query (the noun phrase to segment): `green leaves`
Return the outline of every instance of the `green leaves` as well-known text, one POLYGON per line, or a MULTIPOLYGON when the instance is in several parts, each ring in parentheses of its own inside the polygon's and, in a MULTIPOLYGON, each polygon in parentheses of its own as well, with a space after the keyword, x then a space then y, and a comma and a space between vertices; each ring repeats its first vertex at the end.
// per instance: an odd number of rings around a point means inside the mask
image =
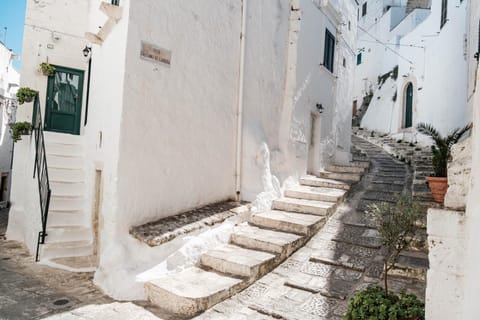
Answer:
POLYGON ((26 134, 30 134, 31 129, 32 131, 32 126, 30 122, 17 122, 13 124, 10 124, 11 132, 13 141, 16 142, 20 140, 21 140, 21 135, 26 134))
POLYGON ((385 294, 382 288, 378 286, 372 286, 357 293, 350 301, 346 312, 344 316, 344 320, 425 320, 424 304, 415 296, 410 294, 400 293, 400 295, 392 294, 385 294))
POLYGON ((399 255, 401 251, 407 248, 412 240, 416 230, 416 222, 424 216, 424 210, 407 195, 396 195, 396 203, 382 202, 373 204, 368 206, 366 212, 371 218, 381 237, 385 251, 384 256, 384 271, 385 293, 388 294, 388 283, 387 281, 388 273, 395 265, 398 260, 399 255))
POLYGON ((22 104, 26 102, 31 102, 33 99, 38 93, 38 92, 30 88, 26 87, 19 88, 16 95, 19 104, 22 104))
POLYGON ((461 137, 473 127, 471 123, 462 128, 458 128, 454 130, 448 135, 444 138, 432 125, 424 123, 420 123, 416 126, 418 131, 431 137, 435 143, 432 147, 432 163, 436 177, 447 177, 447 167, 448 161, 451 155, 451 147, 460 140, 461 137))

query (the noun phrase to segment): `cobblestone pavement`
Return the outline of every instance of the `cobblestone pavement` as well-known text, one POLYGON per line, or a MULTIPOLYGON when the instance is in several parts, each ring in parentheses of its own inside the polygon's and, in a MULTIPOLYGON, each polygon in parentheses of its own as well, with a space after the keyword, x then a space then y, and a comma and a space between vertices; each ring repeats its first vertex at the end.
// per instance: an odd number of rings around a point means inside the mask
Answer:
MULTIPOLYGON (((394 193, 411 190, 412 182, 412 173, 407 165, 393 158, 381 149, 357 137, 353 137, 354 144, 365 153, 371 161, 371 167, 369 172, 360 183, 354 186, 347 201, 331 218, 321 231, 311 239, 307 245, 299 250, 281 265, 251 286, 235 296, 215 306, 195 319, 250 319, 311 319, 340 320, 346 310, 348 299, 356 292, 371 284, 382 284, 383 278, 381 242, 376 231, 363 211, 367 205, 375 201, 392 201, 394 193)), ((389 281, 390 288, 395 291, 405 290, 418 296, 423 300, 425 291, 424 273, 428 265, 425 251, 404 252, 400 259, 401 265, 406 269, 397 269, 389 281), (417 270, 414 278, 406 270, 417 270)), ((419 230, 420 235, 426 230, 419 230)))
MULTIPOLYGON (((391 201, 393 193, 410 189, 412 184, 412 173, 406 165, 386 154, 379 148, 353 136, 354 144, 366 153, 372 164, 370 171, 361 182, 353 187, 348 200, 330 219, 323 229, 306 245, 273 271, 237 295, 215 306, 196 319, 317 319, 340 320, 345 311, 349 297, 359 290, 371 284, 382 283, 382 253, 377 233, 363 212, 368 204, 378 200, 391 201)), ((48 319, 52 320, 69 319, 73 320, 92 319, 159 319, 155 315, 167 320, 176 318, 161 313, 147 303, 118 303, 103 295, 92 283, 92 273, 72 273, 33 263, 31 255, 18 243, 4 240, 1 221, 0 224, 0 319, 48 319)), ((404 253, 400 263, 406 268, 414 268, 421 271, 414 274, 415 278, 405 276, 409 274, 399 270, 389 283, 392 290, 404 289, 423 298, 425 287, 423 272, 428 265, 423 251, 404 253)))

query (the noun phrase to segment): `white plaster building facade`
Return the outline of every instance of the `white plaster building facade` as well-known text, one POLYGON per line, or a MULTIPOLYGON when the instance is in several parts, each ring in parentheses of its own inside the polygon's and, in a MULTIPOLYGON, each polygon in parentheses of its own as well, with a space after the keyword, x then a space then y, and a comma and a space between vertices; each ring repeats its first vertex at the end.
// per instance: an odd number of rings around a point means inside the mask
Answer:
POLYGON ((471 113, 467 106, 467 38, 467 1, 453 0, 446 1, 410 0, 393 1, 371 0, 362 2, 359 17, 358 55, 354 96, 359 109, 365 96, 372 92, 371 102, 359 126, 380 132, 395 134, 399 133, 401 138, 414 141, 421 138, 414 135, 416 124, 426 122, 431 124, 444 134, 471 121, 471 113), (388 76, 398 65, 397 79, 388 76), (378 80, 383 74, 387 76, 383 80, 378 80), (364 7, 367 12, 361 12, 364 7))
MULTIPOLYGON (((122 299, 143 299, 143 287, 134 284, 135 275, 161 262, 171 248, 149 248, 128 235, 131 227, 215 202, 234 198, 255 202, 258 209, 266 208, 272 199, 280 196, 285 182, 295 183, 300 175, 317 170, 331 163, 343 164, 350 161, 351 105, 353 90, 357 2, 353 0, 296 0, 256 1, 243 0, 89 1, 28 0, 27 4, 21 84, 39 90, 42 112, 44 116, 46 149, 52 188, 52 199, 46 244, 42 246, 41 260, 61 267, 58 257, 95 256, 98 262, 95 280, 109 295, 122 299), (55 76, 47 77, 38 73, 38 64, 47 62, 57 67, 55 76), (72 110, 62 109, 62 102, 76 105, 72 110), (57 119, 69 112, 72 120, 57 119), (69 89, 70 97, 61 91, 69 89)), ((22 241, 34 252, 40 225, 38 191, 32 177, 35 141, 23 139, 15 152, 11 215, 6 237, 22 241)), ((18 120, 31 120, 31 105, 18 111, 18 120)))
POLYGON ((19 80, 19 74, 13 66, 12 61, 15 57, 13 52, 0 42, 0 207, 5 207, 9 199, 11 178, 11 167, 13 148, 13 141, 11 137, 9 124, 13 123, 15 119, 16 101, 15 95, 18 88, 19 80))
POLYGON ((478 300, 480 293, 480 286, 478 280, 478 271, 480 267, 480 255, 478 250, 480 221, 480 202, 478 198, 480 191, 479 177, 480 173, 480 107, 480 94, 479 87, 478 60, 480 49, 479 45, 480 3, 476 1, 466 1, 469 13, 468 24, 468 92, 466 98, 468 102, 468 109, 473 118, 473 127, 471 137, 456 145, 453 150, 453 160, 449 165, 449 187, 445 202, 445 209, 430 209, 428 215, 428 231, 430 267, 427 276, 426 309, 426 319, 460 319, 470 320, 477 319, 480 311, 478 300))

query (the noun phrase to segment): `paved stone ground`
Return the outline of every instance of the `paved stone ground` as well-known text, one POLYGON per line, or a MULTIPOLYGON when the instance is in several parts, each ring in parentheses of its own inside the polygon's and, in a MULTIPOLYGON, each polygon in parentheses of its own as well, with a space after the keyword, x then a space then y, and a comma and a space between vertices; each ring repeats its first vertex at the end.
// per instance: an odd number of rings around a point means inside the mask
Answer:
MULTIPOLYGON (((372 223, 362 210, 373 201, 392 201, 394 192, 411 191, 412 181, 412 172, 407 165, 387 154, 381 149, 357 137, 352 137, 356 147, 366 153, 372 164, 369 172, 360 183, 354 186, 346 203, 330 219, 323 229, 309 241, 307 245, 299 250, 280 266, 248 288, 237 295, 215 306, 195 319, 303 319, 311 319, 340 320, 346 309, 349 297, 370 284, 383 284, 382 253, 381 243, 377 231, 371 227, 372 223)), ((428 265, 425 251, 410 251, 403 254, 400 259, 402 268, 395 269, 389 283, 390 289, 397 291, 403 290, 415 294, 423 300, 425 292, 424 274, 428 265)), ((419 230, 419 234, 424 234, 426 230, 419 230)))
MULTIPOLYGON (((371 284, 382 283, 382 251, 377 232, 363 212, 365 206, 377 200, 391 201, 393 193, 411 189, 412 173, 407 165, 386 154, 379 148, 354 136, 353 143, 368 156, 372 164, 370 171, 361 182, 353 187, 348 200, 331 218, 325 227, 306 245, 273 271, 237 295, 215 306, 196 319, 318 319, 339 320, 345 312, 349 297, 359 290, 371 284)), ((163 314, 147 303, 116 303, 104 295, 92 284, 92 273, 70 273, 33 263, 32 258, 19 243, 4 240, 1 220, 5 226, 5 216, 0 216, 0 319, 49 319, 53 320, 68 319, 76 320, 87 319, 157 319, 171 320, 177 318, 163 314)), ((390 288, 396 291, 403 289, 423 298, 425 289, 424 272, 428 264, 424 251, 412 251, 401 256, 402 269, 393 270, 396 275, 390 278, 390 288)), ((419 230, 419 248, 423 249, 425 230, 419 230)))

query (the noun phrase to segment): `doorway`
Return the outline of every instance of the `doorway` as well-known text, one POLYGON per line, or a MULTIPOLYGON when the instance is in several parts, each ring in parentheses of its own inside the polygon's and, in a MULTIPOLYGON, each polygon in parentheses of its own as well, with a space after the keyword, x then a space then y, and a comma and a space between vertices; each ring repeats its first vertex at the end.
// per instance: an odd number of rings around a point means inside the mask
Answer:
POLYGON ((407 85, 405 92, 405 99, 404 128, 408 128, 412 127, 413 123, 413 86, 411 82, 407 85))
POLYGON ((83 90, 83 81, 84 75, 83 71, 57 66, 55 66, 55 73, 48 77, 47 93, 45 119, 45 130, 80 135, 80 130, 81 114, 83 90))
POLYGON ((311 122, 310 141, 308 151, 308 155, 307 174, 315 174, 319 170, 320 166, 320 120, 319 113, 315 112, 311 112, 311 122))

